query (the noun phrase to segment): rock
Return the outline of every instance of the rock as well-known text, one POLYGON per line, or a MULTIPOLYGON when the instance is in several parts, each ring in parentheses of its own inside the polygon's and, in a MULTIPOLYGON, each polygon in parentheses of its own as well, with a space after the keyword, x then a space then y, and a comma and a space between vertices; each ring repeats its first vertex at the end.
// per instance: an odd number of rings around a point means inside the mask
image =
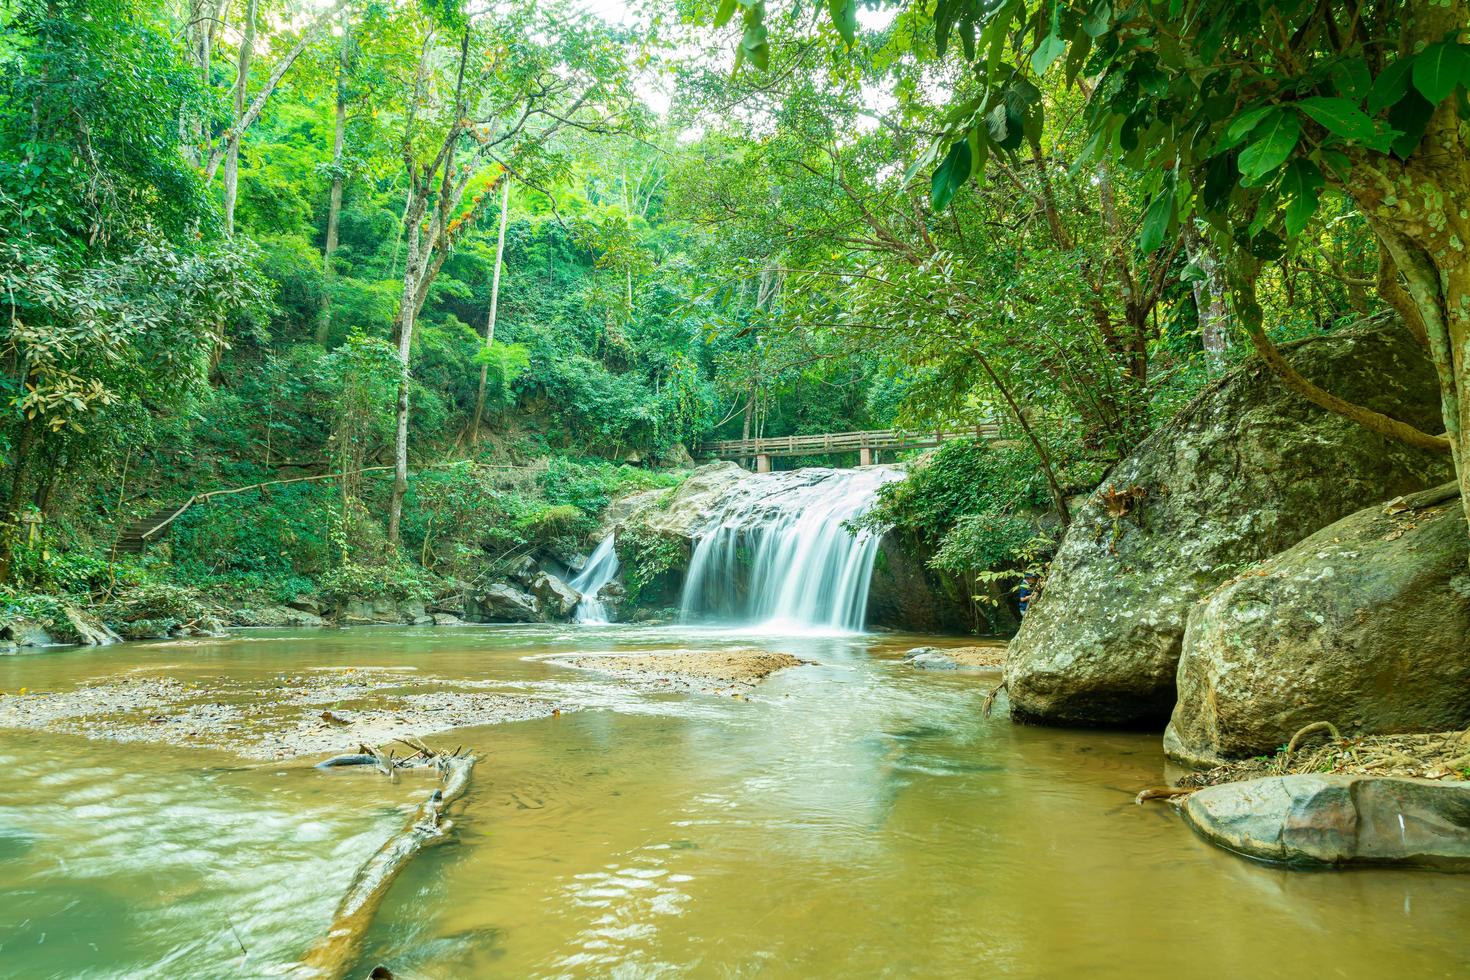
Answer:
POLYGON ((541 611, 539 599, 506 583, 497 583, 466 596, 465 605, 467 618, 477 621, 541 622, 541 611))
POLYGON ((582 598, 580 594, 555 575, 543 571, 531 582, 530 591, 541 603, 542 609, 547 615, 558 618, 564 618, 571 615, 582 598))
POLYGON ((321 616, 306 611, 278 605, 269 605, 235 610, 229 615, 234 625, 242 626, 288 628, 308 628, 326 626, 325 621, 321 616))
POLYGON ((1190 794, 1182 810, 1187 821, 1210 842, 1257 859, 1295 864, 1407 864, 1470 868, 1470 783, 1352 775, 1298 774, 1216 785, 1190 794))
MULTIPOLYGON (((897 532, 888 532, 881 540, 871 576, 867 612, 868 627, 889 627, 923 633, 968 633, 976 628, 976 618, 971 612, 967 589, 949 576, 929 568, 925 551, 917 542, 897 532)), ((994 627, 1010 634, 1015 628, 1008 610, 997 607, 995 616, 1002 621, 994 627)))
POLYGON ((298 596, 285 604, 289 608, 310 613, 314 615, 321 616, 323 612, 323 605, 317 598, 309 596, 298 596))
POLYGON ((646 503, 658 506, 645 506, 644 516, 653 531, 690 539, 702 528, 709 515, 731 488, 751 475, 737 464, 729 461, 721 461, 698 467, 674 491, 653 491, 630 499, 650 498, 646 503))
POLYGON ((466 625, 464 621, 458 616, 448 613, 437 612, 432 614, 432 624, 438 626, 459 626, 466 625))
MULTIPOLYGON (((1449 478, 1449 459, 1377 435, 1286 390, 1259 360, 1253 360, 1211 386, 1121 462, 1074 515, 1043 590, 1013 640, 1005 678, 1015 720, 1071 724, 1163 724, 1175 702, 1175 678, 1188 611, 1196 601, 1244 566, 1276 553, 1364 505, 1439 484, 1449 478), (1126 497, 1113 505, 1129 512, 1115 521, 1108 513, 1110 488, 1126 497)), ((1283 348, 1300 372, 1344 399, 1391 414, 1429 432, 1442 430, 1437 381, 1424 352, 1400 326, 1391 324, 1377 329, 1318 337, 1283 348)))
POLYGON ((340 603, 337 616, 345 625, 373 625, 406 623, 420 625, 427 624, 431 621, 428 616, 423 602, 415 599, 397 599, 387 597, 349 598, 340 603))
POLYGON ((17 647, 39 647, 57 645, 58 641, 40 624, 34 621, 22 618, 15 618, 6 623, 0 633, 17 647))
POLYGON ((104 623, 92 616, 72 606, 64 606, 63 613, 68 629, 66 639, 83 646, 103 646, 121 642, 121 637, 104 623))
POLYGON ((507 576, 511 579, 523 585, 529 585, 538 573, 538 568, 535 556, 526 555, 513 562, 507 576))
POLYGON ((960 666, 953 658, 933 648, 919 648, 909 652, 905 657, 905 663, 916 668, 930 670, 956 670, 960 666))
POLYGON ((1470 547, 1461 503, 1452 486, 1397 503, 1391 515, 1382 504, 1367 508, 1328 526, 1292 548, 1250 568, 1202 601, 1190 615, 1177 676, 1178 701, 1164 739, 1169 755, 1201 764, 1271 752, 1312 721, 1332 721, 1345 736, 1463 729, 1470 724, 1470 547))

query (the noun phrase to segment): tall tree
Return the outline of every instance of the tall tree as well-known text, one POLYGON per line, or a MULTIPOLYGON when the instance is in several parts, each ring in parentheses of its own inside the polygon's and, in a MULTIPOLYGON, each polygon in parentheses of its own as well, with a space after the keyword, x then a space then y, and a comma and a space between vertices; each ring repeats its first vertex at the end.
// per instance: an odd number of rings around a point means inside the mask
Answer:
POLYGON ((511 181, 508 176, 502 180, 503 187, 489 307, 487 317, 484 343, 481 355, 480 374, 471 430, 471 445, 477 443, 485 402, 489 365, 487 359, 494 343, 500 288, 500 284, 509 214, 511 181))
POLYGON ((528 3, 481 18, 454 11, 421 12, 416 19, 422 42, 406 104, 402 154, 407 192, 403 224, 406 233, 404 274, 394 326, 401 371, 397 400, 394 456, 395 478, 389 506, 388 539, 394 546, 399 542, 403 501, 407 488, 412 346, 416 317, 455 240, 479 218, 488 197, 488 187, 461 210, 467 189, 479 178, 492 184, 535 160, 564 127, 612 134, 631 123, 624 48, 600 23, 575 26, 552 5, 528 3))

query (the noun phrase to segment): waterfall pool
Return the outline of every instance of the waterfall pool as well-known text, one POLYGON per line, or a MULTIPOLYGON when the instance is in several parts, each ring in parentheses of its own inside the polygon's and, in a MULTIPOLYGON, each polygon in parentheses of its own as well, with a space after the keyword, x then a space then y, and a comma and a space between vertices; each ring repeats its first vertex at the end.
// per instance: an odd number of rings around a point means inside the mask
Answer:
MULTIPOLYGON (((1133 805, 1136 790, 1160 782, 1165 764, 1157 735, 1027 728, 979 710, 995 675, 920 672, 901 663, 902 651, 935 638, 880 634, 821 637, 666 628, 546 626, 243 632, 228 638, 38 652, 0 658, 0 691, 64 692, 100 678, 141 675, 221 687, 224 706, 244 710, 275 695, 280 679, 313 670, 395 668, 416 683, 432 677, 507 696, 550 699, 567 708, 559 717, 455 730, 428 740, 469 746, 481 757, 468 796, 457 809, 456 845, 425 851, 399 879, 376 920, 357 977, 383 962, 399 977, 724 976, 1297 977, 1462 976, 1470 957, 1470 877, 1397 870, 1303 873, 1249 863, 1199 841, 1165 804, 1133 805), (739 698, 667 693, 549 664, 544 656, 577 652, 753 647, 790 652, 811 663, 779 673, 739 698)), ((0 978, 291 976, 299 954, 323 931, 356 866, 395 830, 432 783, 408 774, 395 785, 367 770, 314 771, 314 757, 262 762, 184 745, 87 739, 86 719, 49 731, 0 729, 0 978)))

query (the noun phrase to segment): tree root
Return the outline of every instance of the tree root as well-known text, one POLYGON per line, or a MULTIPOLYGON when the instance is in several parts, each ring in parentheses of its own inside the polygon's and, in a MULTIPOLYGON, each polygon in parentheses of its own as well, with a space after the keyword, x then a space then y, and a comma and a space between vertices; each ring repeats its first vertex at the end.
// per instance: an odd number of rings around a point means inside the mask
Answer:
POLYGON ((1135 797, 1135 804, 1140 805, 1148 800, 1159 799, 1165 799, 1172 802, 1195 792, 1204 787, 1177 787, 1164 785, 1166 786, 1149 787, 1139 792, 1135 797))
POLYGON ((986 718, 990 717, 995 703, 1000 693, 1006 689, 1006 682, 1003 682, 989 692, 982 705, 982 717, 986 718))
POLYGON ((1306 736, 1324 731, 1329 732, 1333 740, 1341 740, 1340 731, 1331 722, 1319 721, 1304 726, 1294 734, 1288 743, 1285 752, 1280 761, 1280 765, 1283 771, 1289 767, 1291 757, 1295 752, 1300 741, 1306 736))
MULTIPOLYGON (((454 823, 444 817, 445 811, 467 791, 475 760, 474 755, 441 755, 416 740, 417 757, 438 768, 443 782, 410 818, 407 824, 362 865, 339 905, 327 933, 304 956, 301 964, 313 972, 309 975, 334 980, 344 977, 361 955, 366 936, 377 911, 395 879, 417 853, 446 839, 454 823)), ((394 773, 400 767, 380 750, 371 750, 372 762, 394 773)))

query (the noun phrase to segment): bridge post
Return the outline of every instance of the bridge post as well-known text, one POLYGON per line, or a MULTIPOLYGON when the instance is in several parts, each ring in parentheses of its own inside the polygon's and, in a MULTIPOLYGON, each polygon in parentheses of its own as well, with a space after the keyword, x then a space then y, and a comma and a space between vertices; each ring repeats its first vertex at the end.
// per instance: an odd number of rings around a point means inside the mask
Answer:
POLYGON ((756 456, 756 473, 767 473, 771 472, 771 455, 763 453, 756 456))
POLYGON ((864 467, 873 465, 874 461, 874 452, 870 447, 864 446, 859 449, 860 460, 859 465, 864 467))

